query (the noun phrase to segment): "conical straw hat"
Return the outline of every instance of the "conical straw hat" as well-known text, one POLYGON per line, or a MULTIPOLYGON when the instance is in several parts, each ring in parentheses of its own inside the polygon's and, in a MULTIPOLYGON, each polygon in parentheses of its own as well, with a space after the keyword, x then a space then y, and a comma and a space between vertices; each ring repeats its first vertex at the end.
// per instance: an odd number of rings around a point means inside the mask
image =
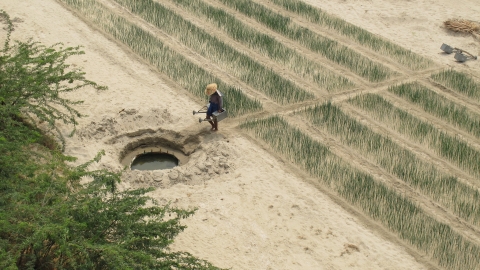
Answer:
POLYGON ((208 84, 205 90, 205 94, 209 96, 216 92, 217 88, 217 84, 215 83, 210 83, 212 84, 208 84))

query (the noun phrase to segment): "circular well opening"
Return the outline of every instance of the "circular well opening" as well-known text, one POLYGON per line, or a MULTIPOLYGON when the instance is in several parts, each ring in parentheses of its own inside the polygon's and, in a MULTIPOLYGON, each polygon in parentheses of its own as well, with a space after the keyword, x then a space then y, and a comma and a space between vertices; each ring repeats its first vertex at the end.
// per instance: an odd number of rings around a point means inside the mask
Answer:
POLYGON ((132 170, 158 170, 171 169, 177 166, 181 166, 187 163, 189 158, 182 152, 176 149, 171 148, 158 145, 150 145, 142 144, 141 146, 137 147, 132 150, 127 150, 125 154, 122 154, 121 161, 120 161, 122 165, 131 169, 132 170))
POLYGON ((179 165, 179 160, 173 155, 165 153, 157 152, 151 152, 147 153, 141 154, 134 158, 131 164, 131 170, 157 170, 170 169, 179 165))

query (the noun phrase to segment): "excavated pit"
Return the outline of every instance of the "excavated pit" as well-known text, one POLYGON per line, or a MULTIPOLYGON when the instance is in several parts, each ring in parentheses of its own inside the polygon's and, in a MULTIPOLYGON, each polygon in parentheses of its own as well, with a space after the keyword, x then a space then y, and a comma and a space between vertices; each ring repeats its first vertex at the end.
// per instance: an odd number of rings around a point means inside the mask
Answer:
POLYGON ((162 130, 157 131, 147 130, 143 130, 127 134, 123 137, 128 137, 130 141, 120 153, 120 161, 122 165, 133 170, 160 170, 171 169, 175 167, 185 165, 189 160, 189 155, 199 146, 201 139, 201 134, 191 134, 183 135, 177 132, 162 130))
POLYGON ((144 153, 136 156, 133 160, 131 164, 131 170, 159 170, 170 169, 178 166, 179 161, 175 156, 170 154, 164 153, 152 152, 144 153))
POLYGON ((132 170, 160 170, 171 169, 177 166, 182 166, 188 162, 188 156, 184 154, 181 150, 159 144, 153 139, 149 142, 143 142, 134 148, 131 144, 128 148, 132 150, 126 150, 121 162, 123 166, 127 166, 132 170))
POLYGON ((177 184, 194 185, 201 185, 215 177, 230 173, 236 167, 230 157, 238 155, 222 134, 212 133, 207 129, 194 126, 179 132, 162 129, 142 129, 115 136, 108 140, 108 144, 124 145, 118 153, 119 161, 126 170, 122 172, 122 180, 126 187, 167 188, 177 184), (168 154, 174 161, 170 168, 166 168, 162 165, 138 169, 135 163, 137 159, 151 157, 150 155, 161 155, 156 158, 165 158, 168 154))

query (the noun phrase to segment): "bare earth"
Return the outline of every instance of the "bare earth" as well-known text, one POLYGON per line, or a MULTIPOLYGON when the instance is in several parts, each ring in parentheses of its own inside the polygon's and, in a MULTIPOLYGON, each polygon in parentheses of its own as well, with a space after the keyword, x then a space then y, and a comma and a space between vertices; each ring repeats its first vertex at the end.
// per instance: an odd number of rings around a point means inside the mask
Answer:
MULTIPOLYGON (((163 137, 185 145, 184 151, 190 154, 187 164, 171 170, 147 172, 127 171, 122 187, 159 186, 151 195, 161 202, 184 208, 199 208, 194 216, 184 221, 188 228, 178 236, 171 248, 189 252, 220 267, 236 269, 429 269, 438 267, 431 260, 320 186, 315 185, 308 175, 245 134, 238 127, 239 119, 226 119, 219 124, 220 132, 210 133, 208 123, 199 124, 196 116, 192 116, 192 110, 200 109, 206 102, 193 97, 121 45, 108 38, 93 26, 87 24, 55 0, 1 0, 0 5, 15 21, 13 39, 24 40, 31 38, 46 45, 62 42, 67 46, 81 45, 86 54, 71 59, 72 64, 83 67, 88 79, 109 87, 107 91, 88 89, 72 94, 70 98, 86 102, 78 107, 87 117, 80 119, 75 136, 67 137, 66 154, 78 157, 78 165, 92 158, 102 149, 107 153, 95 168, 121 169, 120 157, 127 146, 146 138, 163 137)), ((450 1, 446 0, 395 1, 391 0, 333 0, 329 1, 305 0, 309 3, 433 60, 440 66, 451 66, 477 76, 480 72, 480 61, 455 62, 453 56, 442 54, 440 48, 442 43, 461 48, 476 55, 480 54, 480 41, 468 35, 449 32, 442 27, 443 21, 454 18, 477 20, 480 13, 479 0, 450 1)), ((461 230, 478 242, 479 234, 440 214, 439 219, 452 223, 452 227, 461 230)), ((337 148, 342 157, 354 163, 360 162, 355 155, 344 151, 333 141, 329 147, 337 148)), ((225 81, 235 83, 235 79, 220 69, 213 71, 225 81)), ((194 61, 202 61, 198 56, 177 44, 177 48, 194 61)), ((270 113, 280 111, 276 105, 266 102, 263 107, 270 113)), ((366 168, 374 174, 383 174, 379 168, 366 168)), ((258 60, 282 69, 259 55, 258 60)), ((66 136, 72 127, 60 126, 66 136)), ((169 46, 175 46, 175 40, 170 40, 169 46)), ((338 95, 335 99, 346 98, 338 95)), ((300 17, 298 23, 304 23, 300 17)))

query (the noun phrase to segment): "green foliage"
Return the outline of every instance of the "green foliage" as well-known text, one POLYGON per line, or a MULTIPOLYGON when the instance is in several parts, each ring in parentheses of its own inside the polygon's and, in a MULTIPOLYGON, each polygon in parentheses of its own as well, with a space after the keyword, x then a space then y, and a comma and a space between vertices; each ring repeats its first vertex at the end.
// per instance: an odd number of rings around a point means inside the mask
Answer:
POLYGON ((18 117, 22 114, 35 117, 42 121, 47 121, 53 128, 55 121, 60 120, 68 124, 76 124, 75 117, 81 117, 80 113, 72 107, 83 102, 81 101, 72 101, 61 96, 61 94, 89 86, 99 89, 107 88, 86 79, 83 72, 79 69, 74 69, 64 62, 70 56, 85 53, 78 47, 63 48, 60 43, 47 47, 31 40, 24 42, 16 41, 14 46, 10 46, 10 34, 13 29, 11 21, 5 11, 0 14, 8 26, 7 39, 3 48, 0 53, 0 125, 13 118, 18 117))
POLYGON ((76 159, 64 155, 56 148, 46 148, 52 143, 34 125, 36 121, 29 124, 22 120, 27 115, 33 115, 33 120, 44 120, 54 127, 57 120, 63 120, 66 124, 76 124, 75 118, 81 116, 72 106, 79 103, 63 98, 61 94, 89 86, 99 89, 105 88, 83 78, 85 74, 77 70, 69 71, 65 61, 69 56, 79 54, 78 47, 56 50, 55 46, 46 47, 34 42, 16 42, 16 46, 9 45, 12 26, 7 14, 2 11, 1 16, 8 26, 8 37, 0 56, 0 99, 0 269, 218 269, 207 262, 199 259, 186 252, 173 252, 168 249, 174 238, 186 227, 179 222, 192 215, 195 211, 159 205, 146 194, 152 189, 118 190, 117 185, 120 180, 120 173, 103 170, 92 171, 87 168, 94 162, 98 162, 103 153, 83 165, 74 167, 68 163, 76 159))
MULTIPOLYGON (((71 167, 64 162, 72 159, 57 152, 38 151, 36 157, 28 159, 21 151, 19 156, 10 150, 10 159, 2 158, 1 165, 11 169, 6 173, 2 168, 0 192, 0 230, 1 234, 0 269, 17 266, 22 269, 166 269, 174 268, 189 269, 203 269, 214 268, 208 262, 200 260, 185 252, 169 252, 168 247, 185 227, 179 221, 193 214, 194 210, 189 211, 165 206, 159 206, 146 194, 151 189, 141 189, 120 191, 116 188, 120 175, 105 170, 91 171, 86 170, 91 162, 99 160, 100 155, 92 161, 77 167, 71 167), (87 184, 81 184, 81 179, 90 178, 87 184), (21 163, 13 164, 17 160, 21 163)), ((3 152, 8 144, 19 146, 24 142, 11 140, 0 145, 3 152)))
POLYGON ((459 72, 452 69, 444 70, 436 74, 432 74, 431 77, 434 81, 443 85, 451 89, 456 92, 460 93, 476 100, 476 101, 480 101, 480 83, 473 78, 472 76, 467 74, 463 72, 459 72))

